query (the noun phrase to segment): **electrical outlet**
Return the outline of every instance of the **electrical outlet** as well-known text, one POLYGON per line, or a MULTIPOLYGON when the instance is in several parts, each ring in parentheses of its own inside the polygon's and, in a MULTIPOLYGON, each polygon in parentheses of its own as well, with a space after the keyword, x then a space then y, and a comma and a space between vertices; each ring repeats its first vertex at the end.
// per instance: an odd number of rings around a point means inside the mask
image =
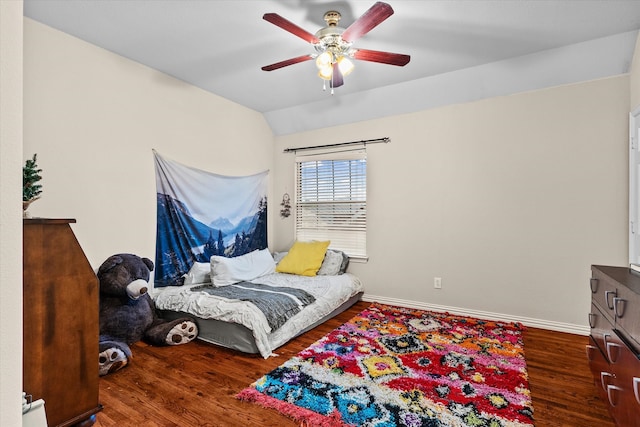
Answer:
POLYGON ((435 277, 434 280, 434 288, 437 289, 441 289, 442 287, 442 279, 439 277, 435 277))

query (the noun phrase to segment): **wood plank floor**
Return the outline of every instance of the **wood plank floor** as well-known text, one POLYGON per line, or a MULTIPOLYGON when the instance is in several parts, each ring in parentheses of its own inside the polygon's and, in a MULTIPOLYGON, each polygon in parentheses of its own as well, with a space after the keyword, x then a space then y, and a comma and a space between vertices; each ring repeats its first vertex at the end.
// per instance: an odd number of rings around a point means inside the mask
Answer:
MULTIPOLYGON (((294 340, 277 350, 278 356, 266 360, 256 355, 246 355, 197 341, 186 345, 173 347, 153 347, 139 342, 132 347, 134 362, 123 370, 100 379, 100 401, 104 408, 97 416, 96 427, 129 426, 243 426, 297 426, 298 424, 274 411, 235 399, 234 395, 255 380, 284 362, 367 307, 369 303, 359 302, 346 312, 294 340)), ((615 427, 603 403, 599 400, 588 365, 585 349, 588 337, 529 328, 524 336, 526 357, 532 395, 536 427, 615 427)))

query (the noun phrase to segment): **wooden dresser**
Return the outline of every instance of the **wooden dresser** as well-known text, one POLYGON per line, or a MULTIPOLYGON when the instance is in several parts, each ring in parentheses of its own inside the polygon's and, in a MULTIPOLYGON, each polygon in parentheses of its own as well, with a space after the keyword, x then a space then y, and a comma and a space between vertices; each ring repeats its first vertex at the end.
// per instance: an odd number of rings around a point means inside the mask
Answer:
POLYGON ((591 332, 587 353, 595 382, 604 401, 608 403, 610 412, 619 427, 640 427, 640 274, 632 273, 628 267, 593 266, 590 282, 591 294, 591 310, 589 317, 591 332))
POLYGON ((74 219, 45 219, 35 218, 23 220, 23 320, 24 324, 23 373, 23 390, 35 399, 44 399, 48 426, 90 425, 101 406, 98 401, 98 373, 99 295, 98 280, 75 236, 70 226, 74 219))

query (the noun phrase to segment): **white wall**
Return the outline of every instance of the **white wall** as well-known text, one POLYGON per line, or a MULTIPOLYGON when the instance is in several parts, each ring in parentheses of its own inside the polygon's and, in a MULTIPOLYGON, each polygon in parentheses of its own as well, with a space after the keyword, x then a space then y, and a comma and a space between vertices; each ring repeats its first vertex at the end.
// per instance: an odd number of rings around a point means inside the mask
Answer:
MULTIPOLYGON (((276 155, 274 197, 279 199, 284 191, 293 194, 294 183, 293 154, 283 154, 282 149, 389 136, 392 142, 368 146, 368 264, 352 264, 349 270, 362 277, 369 298, 467 309, 533 320, 533 324, 580 330, 586 330, 590 296, 587 287, 591 263, 626 265, 627 255, 627 140, 629 97, 629 77, 624 76, 502 97, 276 138, 276 155), (433 289, 433 277, 442 277, 442 290, 433 289)), ((284 250, 293 240, 293 220, 276 218, 274 249, 284 250)))
POLYGON ((22 271, 22 227, 20 170, 22 161, 22 44, 22 1, 0 1, 0 243, 0 343, 0 414, 0 426, 21 426, 22 358, 22 271))
POLYGON ((225 175, 248 175, 273 168, 273 136, 261 114, 29 19, 25 18, 24 129, 24 158, 37 154, 39 166, 43 169, 43 195, 29 209, 33 216, 75 218, 78 222, 72 226, 92 266, 96 269, 110 254, 128 252, 155 259, 156 206, 155 176, 152 149, 156 149, 163 156, 187 165, 225 175))

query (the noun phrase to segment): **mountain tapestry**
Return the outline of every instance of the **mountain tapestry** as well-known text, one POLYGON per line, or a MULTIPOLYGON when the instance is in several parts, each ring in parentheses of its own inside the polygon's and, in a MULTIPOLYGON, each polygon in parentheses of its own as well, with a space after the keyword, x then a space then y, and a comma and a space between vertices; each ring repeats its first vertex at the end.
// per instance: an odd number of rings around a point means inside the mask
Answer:
POLYGON ((209 262, 211 255, 234 257, 267 247, 267 209, 268 171, 249 176, 237 177, 220 175, 190 167, 165 159, 154 151, 157 194, 157 221, 155 275, 155 287, 182 285, 184 276, 195 262, 209 262))

